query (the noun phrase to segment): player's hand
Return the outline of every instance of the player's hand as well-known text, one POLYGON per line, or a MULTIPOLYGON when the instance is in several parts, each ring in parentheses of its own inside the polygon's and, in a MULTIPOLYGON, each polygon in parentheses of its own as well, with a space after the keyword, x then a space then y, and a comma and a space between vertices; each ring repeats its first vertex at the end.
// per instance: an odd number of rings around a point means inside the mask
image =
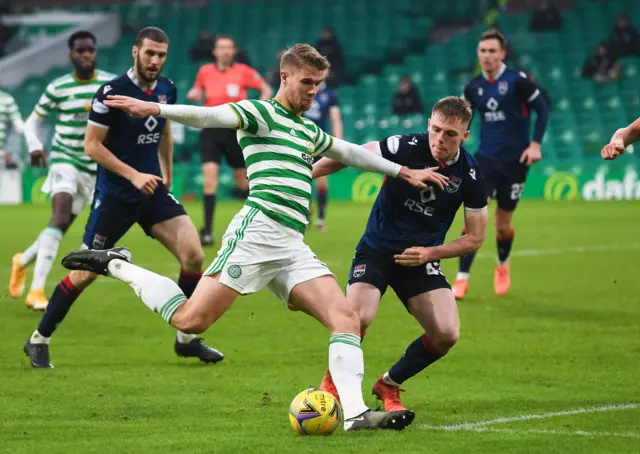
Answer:
POLYGON ((424 169, 411 169, 405 166, 403 166, 400 170, 398 177, 406 181, 413 186, 420 188, 425 188, 428 186, 425 182, 433 183, 441 189, 444 189, 448 182, 449 178, 437 172, 438 167, 432 167, 424 169))
POLYGON ((149 195, 153 194, 159 183, 163 181, 161 177, 151 174, 137 172, 131 179, 131 183, 139 190, 145 195, 149 195))
POLYGON ((201 89, 196 87, 192 87, 188 92, 187 95, 187 99, 194 102, 200 102, 202 98, 203 93, 201 89))
POLYGON ((604 160, 611 160, 615 159, 619 156, 624 153, 625 149, 623 141, 620 139, 615 138, 610 141, 610 143, 605 146, 601 151, 601 155, 604 160))
POLYGON ((396 263, 402 266, 420 266, 426 263, 434 260, 431 253, 432 248, 426 247, 412 247, 407 249, 406 249, 400 254, 395 254, 394 257, 396 263))
POLYGON ((540 144, 536 143, 537 142, 532 142, 527 149, 525 149, 520 158, 520 162, 528 166, 529 166, 541 160, 542 158, 540 148, 540 144))
POLYGON ((160 114, 160 109, 156 103, 144 101, 131 97, 119 95, 109 95, 104 102, 107 107, 123 110, 133 117, 136 118, 143 118, 160 114))
POLYGON ((43 168, 47 166, 46 159, 46 155, 45 150, 37 150, 30 153, 30 165, 33 167, 41 167, 43 168))

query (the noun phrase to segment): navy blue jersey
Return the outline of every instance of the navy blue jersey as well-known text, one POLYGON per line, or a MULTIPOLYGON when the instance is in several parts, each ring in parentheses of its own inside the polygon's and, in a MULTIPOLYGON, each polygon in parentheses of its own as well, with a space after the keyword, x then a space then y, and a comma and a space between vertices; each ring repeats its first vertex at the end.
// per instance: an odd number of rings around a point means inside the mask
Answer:
POLYGON ((324 131, 331 133, 332 131, 328 130, 329 116, 330 107, 338 106, 338 100, 333 90, 325 85, 319 90, 316 96, 309 111, 304 112, 303 116, 312 120, 319 127, 324 131))
POLYGON ((398 253, 412 246, 437 246, 443 244, 447 233, 461 204, 468 210, 481 210, 487 207, 487 199, 484 182, 473 157, 463 147, 449 163, 441 163, 432 156, 428 140, 428 134, 419 134, 389 137, 379 143, 383 158, 414 169, 439 166, 442 174, 449 177, 449 184, 442 190, 433 185, 423 190, 412 186, 403 180, 395 178, 386 178, 371 211, 362 241, 374 248, 392 253, 398 253))
POLYGON ((481 134, 480 143, 477 153, 501 162, 517 161, 530 143, 531 128, 530 123, 530 108, 536 99, 540 96, 540 92, 536 85, 526 77, 524 73, 507 68, 503 65, 495 80, 490 80, 483 74, 472 80, 464 89, 464 97, 470 102, 480 118, 481 124, 481 134))
MULTIPOLYGON (((176 102, 177 92, 174 83, 168 78, 160 77, 152 90, 144 90, 136 78, 131 68, 127 73, 115 78, 98 89, 94 97, 89 119, 89 123, 102 128, 109 128, 104 144, 117 158, 140 172, 162 176, 158 157, 159 145, 167 119, 161 117, 133 118, 122 110, 109 108, 103 103, 109 95, 123 95, 147 101, 172 104, 176 102)), ((125 200, 134 201, 147 197, 130 182, 122 177, 100 166, 98 167, 97 189, 104 194, 125 200)))

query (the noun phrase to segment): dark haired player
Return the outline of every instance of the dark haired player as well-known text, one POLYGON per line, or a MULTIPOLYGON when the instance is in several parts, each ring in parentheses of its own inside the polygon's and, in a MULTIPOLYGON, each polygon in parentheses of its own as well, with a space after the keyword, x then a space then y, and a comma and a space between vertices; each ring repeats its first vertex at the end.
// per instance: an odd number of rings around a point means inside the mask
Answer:
POLYGON ((37 238, 26 250, 13 256, 9 292, 13 298, 19 298, 23 294, 27 277, 28 266, 34 262, 33 277, 25 302, 26 306, 35 310, 45 310, 48 300, 44 290, 47 278, 55 260, 62 238, 77 216, 92 199, 97 171, 97 163, 84 153, 83 142, 93 96, 102 84, 112 79, 115 75, 96 69, 97 63, 96 38, 90 31, 80 30, 72 34, 68 39, 69 57, 74 70, 54 80, 48 85, 25 124, 24 131, 33 166, 46 166, 44 146, 37 136, 39 125, 53 114, 56 118, 54 135, 49 156, 51 165, 42 191, 51 197, 52 214, 47 227, 39 233, 37 238))
MULTIPOLYGON (((192 294, 201 276, 204 257, 196 229, 182 206, 168 190, 171 185, 173 144, 170 123, 165 118, 153 116, 136 119, 119 110, 111 110, 103 103, 108 95, 125 95, 146 101, 173 104, 177 100, 176 87, 170 79, 159 76, 168 53, 168 37, 161 29, 149 26, 140 31, 132 50, 135 65, 125 73, 101 86, 94 97, 84 142, 86 154, 99 164, 98 178, 92 210, 85 231, 83 242, 87 249, 110 249, 136 223, 150 236, 159 240, 179 261, 181 268, 178 284, 185 294, 192 294)), ((34 367, 51 368, 48 345, 52 334, 82 291, 95 280, 97 274, 81 271, 73 271, 58 284, 39 326, 26 343, 24 349, 34 367)), ((202 361, 214 363, 223 359, 223 354, 206 346, 198 337, 178 331, 174 352, 180 356, 198 358, 202 361)))
MULTIPOLYGON (((503 62, 506 53, 505 38, 497 30, 490 30, 482 34, 478 44, 478 57, 483 73, 471 81, 464 89, 464 96, 478 113, 481 123, 480 145, 474 156, 483 172, 489 197, 495 197, 497 201, 495 224, 497 237, 498 263, 495 271, 494 284, 495 294, 504 295, 510 287, 509 255, 512 247, 514 236, 512 217, 524 188, 529 167, 541 159, 540 146, 545 132, 548 116, 548 107, 538 87, 522 72, 507 68, 503 62), (530 120, 529 115, 531 108, 537 112, 537 118, 532 142, 530 138, 530 120)), ((470 270, 476 252, 472 252, 460 258, 460 267, 454 286, 454 294, 457 299, 463 299, 468 289, 470 270)))
MULTIPOLYGON (((456 97, 447 97, 439 101, 433 108, 426 133, 390 137, 379 142, 367 143, 365 147, 387 159, 414 169, 439 168, 439 173, 445 178, 443 186, 431 185, 425 189, 416 188, 398 179, 386 179, 371 211, 365 232, 356 248, 347 289, 347 298, 353 302, 359 312, 362 334, 373 321, 381 298, 389 286, 422 327, 425 332, 410 344, 403 355, 374 385, 373 392, 383 403, 385 411, 397 411, 404 410, 399 394, 402 383, 442 357, 455 345, 459 336, 460 324, 455 300, 450 286, 440 268, 440 260, 459 256, 477 250, 483 242, 488 220, 485 184, 476 162, 461 145, 469 137, 468 126, 472 116, 471 107, 467 101, 456 97), (460 206, 464 205, 464 214, 468 234, 444 245, 445 237, 460 206)), ((335 161, 322 159, 313 168, 314 177, 330 174, 346 166, 335 161)), ((331 375, 328 370, 320 386, 338 397, 331 375)))

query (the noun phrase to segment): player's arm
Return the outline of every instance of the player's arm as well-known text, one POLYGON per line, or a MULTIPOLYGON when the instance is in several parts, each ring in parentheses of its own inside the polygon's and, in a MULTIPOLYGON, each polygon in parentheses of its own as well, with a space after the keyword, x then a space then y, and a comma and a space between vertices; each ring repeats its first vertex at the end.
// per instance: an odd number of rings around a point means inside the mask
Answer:
POLYGON ((104 146, 104 142, 107 138, 108 128, 89 123, 85 133, 84 145, 85 153, 100 165, 111 172, 116 174, 128 180, 139 190, 145 194, 149 195, 154 192, 162 178, 155 175, 141 173, 119 159, 109 150, 104 146))
POLYGON ((331 120, 332 124, 332 135, 337 138, 343 139, 343 125, 340 108, 336 105, 334 105, 329 108, 329 116, 331 120))
POLYGON ((173 169, 173 159, 174 143, 172 133, 170 120, 167 120, 164 127, 159 145, 159 160, 163 177, 163 182, 166 187, 170 188, 172 183, 173 169))
POLYGON ((640 139, 640 117, 626 127, 618 129, 611 138, 610 143, 603 148, 601 152, 602 158, 606 160, 613 160, 622 154, 628 146, 640 139))
POLYGON ((541 160, 541 145, 546 129, 549 111, 548 106, 538 87, 530 80, 525 75, 521 73, 516 83, 516 90, 522 101, 525 104, 536 112, 536 120, 533 138, 529 146, 521 155, 520 162, 530 165, 541 160))
POLYGON ((150 116, 160 116, 179 123, 196 128, 220 128, 237 129, 241 128, 241 117, 234 109, 233 105, 228 104, 212 107, 206 107, 174 104, 176 105, 154 103, 120 95, 109 95, 104 103, 107 107, 124 110, 135 118, 144 118, 150 116))
POLYGON ((272 88, 266 81, 262 80, 262 82, 259 88, 260 96, 260 100, 265 100, 270 99, 273 95, 273 90, 272 88))
POLYGON ((43 121, 49 118, 50 114, 56 112, 58 108, 58 104, 56 100, 56 90, 54 85, 50 84, 46 88, 24 125, 24 134, 30 156, 31 165, 35 167, 46 167, 46 154, 43 143, 38 138, 37 133, 43 121))
POLYGON ((192 87, 187 93, 187 99, 194 102, 201 102, 204 92, 204 83, 203 83, 205 76, 204 72, 204 67, 201 67, 197 73, 196 78, 192 87))
POLYGON ((443 190, 449 178, 435 172, 436 167, 424 169, 411 169, 386 159, 380 155, 372 152, 361 146, 347 142, 341 139, 333 138, 329 136, 328 146, 325 151, 321 149, 318 153, 323 153, 328 157, 338 161, 349 166, 355 167, 365 171, 377 173, 392 177, 396 177, 404 180, 415 187, 424 188, 428 186, 423 182, 430 182, 435 184, 443 190))
MULTIPOLYGON (((323 157, 313 165, 312 176, 313 179, 333 174, 349 166, 337 160, 323 157)), ((366 143, 362 147, 380 156, 382 155, 381 152, 379 142, 375 141, 366 143)))

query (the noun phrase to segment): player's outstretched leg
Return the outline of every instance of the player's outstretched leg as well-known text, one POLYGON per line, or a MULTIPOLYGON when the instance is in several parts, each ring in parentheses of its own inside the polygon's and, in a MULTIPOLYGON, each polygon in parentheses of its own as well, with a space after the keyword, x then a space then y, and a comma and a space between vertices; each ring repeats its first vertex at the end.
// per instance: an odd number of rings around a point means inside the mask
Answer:
POLYGON ((446 288, 440 288, 410 298, 408 304, 410 312, 424 328, 425 333, 413 341, 407 348, 403 355, 374 385, 373 392, 382 402, 386 411, 395 411, 404 409, 399 393, 406 390, 401 388, 401 384, 441 358, 454 346, 459 337, 459 328, 460 324, 454 297, 450 289, 446 288))
POLYGON ((339 394, 344 413, 344 429, 349 431, 367 429, 389 429, 400 430, 405 428, 413 422, 415 415, 411 410, 392 412, 380 412, 369 409, 364 402, 361 387, 364 370, 364 360, 360 344, 360 321, 353 304, 345 298, 333 276, 325 275, 302 282, 293 287, 289 299, 290 304, 313 316, 331 331, 329 342, 329 370, 339 394))
MULTIPOLYGON (((472 252, 464 255, 459 258, 459 270, 454 284, 453 291, 454 297, 459 300, 464 298, 468 290, 470 275, 470 270, 477 251, 472 252)), ((460 236, 466 235, 466 227, 464 227, 460 236)))
MULTIPOLYGON (((104 250, 81 250, 72 252, 62 259, 62 263, 66 268, 78 270, 85 270, 115 278, 129 284, 144 303, 153 311, 160 314, 163 319, 186 334, 198 334, 203 332, 232 304, 237 292, 227 289, 234 293, 233 299, 225 298, 216 298, 216 294, 207 294, 207 282, 199 281, 193 296, 189 301, 177 284, 170 279, 137 266, 130 263, 130 252, 125 248, 120 247, 104 250)), ((215 363, 223 359, 222 353, 207 347, 210 358, 207 362, 215 363)))

